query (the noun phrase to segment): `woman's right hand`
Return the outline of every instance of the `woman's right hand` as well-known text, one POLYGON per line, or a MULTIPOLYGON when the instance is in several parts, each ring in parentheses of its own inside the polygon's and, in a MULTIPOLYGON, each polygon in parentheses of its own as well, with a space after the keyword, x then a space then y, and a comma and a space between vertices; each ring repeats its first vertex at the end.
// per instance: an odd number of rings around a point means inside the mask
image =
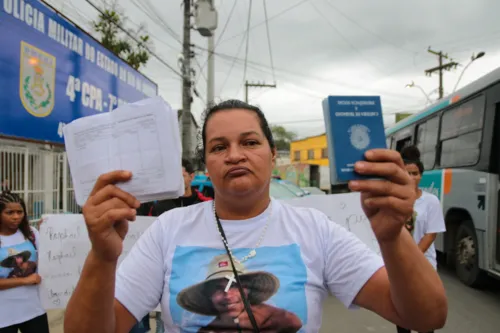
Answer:
POLYGON ((132 173, 125 171, 114 171, 101 175, 98 179, 88 199, 82 209, 92 246, 92 251, 102 260, 113 262, 118 260, 123 248, 123 242, 128 230, 128 221, 134 221, 136 217, 136 210, 140 205, 139 201, 132 195, 118 188, 115 184, 125 182, 132 178, 132 173))
POLYGON ((35 273, 32 274, 24 278, 24 281, 26 285, 37 285, 41 283, 41 277, 39 274, 35 273))

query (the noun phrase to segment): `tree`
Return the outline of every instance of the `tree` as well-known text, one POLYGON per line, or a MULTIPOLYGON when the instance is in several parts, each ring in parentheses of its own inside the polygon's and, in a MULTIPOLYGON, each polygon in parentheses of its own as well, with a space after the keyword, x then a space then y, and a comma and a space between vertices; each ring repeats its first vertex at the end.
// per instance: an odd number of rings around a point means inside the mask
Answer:
POLYGON ((110 9, 106 9, 99 16, 97 20, 92 22, 94 30, 101 35, 100 41, 102 45, 126 62, 132 67, 137 70, 148 62, 150 55, 147 49, 150 42, 150 38, 144 26, 140 25, 136 31, 128 31, 131 36, 137 36, 138 43, 122 31, 120 27, 123 27, 126 20, 125 16, 119 12, 116 3, 110 9))
POLYGON ((292 131, 288 131, 285 127, 278 125, 272 125, 271 128, 273 135, 275 141, 276 147, 278 151, 283 150, 289 150, 290 148, 290 142, 296 139, 297 135, 296 133, 292 131))

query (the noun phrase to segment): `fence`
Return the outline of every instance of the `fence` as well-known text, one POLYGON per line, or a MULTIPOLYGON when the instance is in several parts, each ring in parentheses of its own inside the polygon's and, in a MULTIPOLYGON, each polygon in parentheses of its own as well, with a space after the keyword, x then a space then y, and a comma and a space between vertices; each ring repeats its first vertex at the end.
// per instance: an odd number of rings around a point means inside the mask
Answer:
POLYGON ((66 153, 62 151, 58 151, 53 148, 47 148, 43 145, 15 145, 10 142, 0 141, 0 181, 3 188, 7 188, 23 197, 26 203, 28 217, 30 221, 36 221, 45 213, 79 213, 79 207, 75 201, 66 153))

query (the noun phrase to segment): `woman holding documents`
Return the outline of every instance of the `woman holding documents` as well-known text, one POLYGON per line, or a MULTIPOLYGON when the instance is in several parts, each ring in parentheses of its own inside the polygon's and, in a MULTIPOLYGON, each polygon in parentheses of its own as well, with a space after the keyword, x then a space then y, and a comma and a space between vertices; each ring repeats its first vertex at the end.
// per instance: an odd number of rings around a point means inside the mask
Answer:
POLYGON ((19 330, 23 333, 49 333, 47 314, 40 303, 38 286, 42 278, 37 274, 38 256, 37 252, 39 236, 38 231, 29 226, 25 204, 17 194, 5 191, 0 194, 0 333, 15 333, 19 330))
MULTIPOLYGON (((415 146, 408 146, 402 150, 401 154, 407 171, 414 181, 414 185, 417 193, 417 197, 414 208, 414 213, 411 219, 411 223, 407 223, 407 228, 412 235, 419 248, 435 269, 437 269, 436 251, 434 244, 437 234, 446 231, 445 223, 439 199, 434 195, 430 193, 422 191, 419 186, 424 170, 424 166, 420 158, 420 150, 415 146)), ((411 331, 398 326, 397 333, 408 333, 411 331)))
POLYGON ((129 221, 134 221, 139 201, 113 184, 129 181, 133 175, 126 171, 116 171, 102 175, 97 181, 83 211, 92 245, 76 289, 68 305, 65 320, 65 332, 124 333, 160 303, 166 331, 231 332, 318 332, 321 326, 322 301, 331 291, 347 308, 364 307, 398 325, 423 332, 443 327, 447 314, 447 299, 438 275, 403 226, 412 213, 416 195, 413 183, 398 152, 386 150, 374 150, 366 153, 366 160, 355 165, 358 173, 387 179, 350 182, 351 190, 361 192, 362 205, 380 245, 382 256, 378 256, 355 236, 331 221, 322 213, 313 209, 296 207, 270 198, 269 186, 276 157, 276 150, 270 128, 261 109, 239 101, 227 101, 209 108, 203 124, 201 154, 214 186, 216 200, 167 211, 141 237, 118 268, 117 262, 129 221))

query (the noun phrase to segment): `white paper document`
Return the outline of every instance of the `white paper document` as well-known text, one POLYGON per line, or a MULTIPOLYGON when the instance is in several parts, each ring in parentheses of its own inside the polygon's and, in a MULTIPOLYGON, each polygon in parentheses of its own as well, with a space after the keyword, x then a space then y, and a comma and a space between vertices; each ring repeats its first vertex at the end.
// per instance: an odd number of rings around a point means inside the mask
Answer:
POLYGON ((131 181, 117 186, 133 195, 142 202, 178 197, 184 194, 181 160, 182 151, 177 114, 161 97, 153 97, 139 102, 123 105, 111 112, 80 118, 75 120, 64 127, 65 144, 77 203, 83 206, 92 190, 97 179, 101 174, 116 170, 126 170, 132 172, 133 176, 131 181))

